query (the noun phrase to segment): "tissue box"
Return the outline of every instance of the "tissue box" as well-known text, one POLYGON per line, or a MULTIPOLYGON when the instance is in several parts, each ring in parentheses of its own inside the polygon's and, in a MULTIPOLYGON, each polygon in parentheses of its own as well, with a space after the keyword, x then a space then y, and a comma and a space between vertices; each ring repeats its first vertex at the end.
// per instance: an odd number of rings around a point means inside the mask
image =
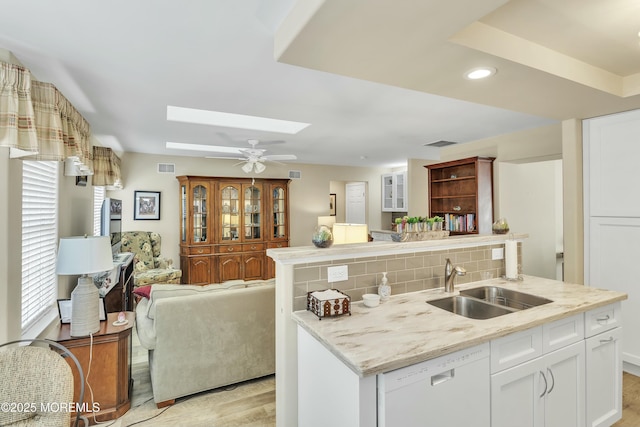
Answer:
POLYGON ((308 292, 307 297, 307 309, 317 315, 320 321, 324 317, 331 317, 346 314, 351 315, 350 308, 350 297, 339 290, 332 289, 328 289, 323 291, 318 291, 308 292))

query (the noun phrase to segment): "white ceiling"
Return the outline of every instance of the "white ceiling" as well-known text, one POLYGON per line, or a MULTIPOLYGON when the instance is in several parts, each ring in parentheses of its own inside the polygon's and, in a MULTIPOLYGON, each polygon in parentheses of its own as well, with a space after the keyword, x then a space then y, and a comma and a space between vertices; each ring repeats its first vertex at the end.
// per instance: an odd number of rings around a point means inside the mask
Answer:
POLYGON ((91 124, 93 133, 102 143, 119 151, 200 157, 202 153, 165 149, 166 141, 214 145, 245 146, 248 139, 286 142, 263 146, 269 154, 296 154, 300 163, 390 167, 405 163, 407 158, 438 159, 438 150, 423 145, 440 139, 463 143, 574 118, 583 118, 640 107, 640 2, 636 0, 375 0, 234 0, 22 0, 0 0, 0 48, 10 51, 40 80, 54 83, 91 124), (212 110, 312 123, 296 136, 166 121, 166 105, 212 110), (495 66, 499 72, 489 80, 472 82, 461 77, 464 71, 479 65, 495 66))

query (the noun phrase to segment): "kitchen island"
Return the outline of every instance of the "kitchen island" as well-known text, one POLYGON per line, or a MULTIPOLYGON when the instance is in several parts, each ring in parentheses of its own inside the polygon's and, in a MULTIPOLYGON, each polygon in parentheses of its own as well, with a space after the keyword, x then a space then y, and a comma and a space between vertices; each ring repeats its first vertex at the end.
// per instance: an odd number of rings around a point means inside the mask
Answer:
MULTIPOLYGON (((596 334, 589 332, 590 318, 584 314, 593 313, 595 327, 611 322, 609 330, 620 327, 619 307, 626 294, 524 275, 523 281, 496 279, 457 286, 455 292, 480 286, 495 286, 547 298, 550 303, 484 320, 470 319, 430 305, 427 301, 454 295, 445 293, 442 288, 393 296, 378 307, 368 308, 360 302, 352 304, 351 315, 321 320, 309 311, 296 311, 292 316, 299 326, 299 414, 306 414, 321 401, 339 415, 333 425, 397 425, 400 421, 403 426, 426 425, 415 420, 423 409, 432 405, 428 411, 430 418, 453 426, 466 411, 476 425, 508 425, 513 422, 509 411, 520 412, 514 416, 533 417, 522 426, 535 419, 526 409, 536 412, 543 405, 536 399, 527 400, 526 391, 518 393, 518 384, 525 383, 524 390, 535 389, 538 396, 537 383, 544 384, 543 395, 550 387, 552 375, 555 389, 545 398, 547 409, 540 418, 552 416, 554 404, 562 408, 563 425, 583 425, 588 417, 586 401, 576 398, 587 393, 587 400, 602 401, 602 395, 589 397, 589 391, 608 389, 602 386, 586 388, 590 361, 589 344, 585 355, 585 339, 596 334), (446 389, 463 380, 461 359, 478 362, 466 376, 475 375, 475 379, 453 394, 454 403, 439 402, 437 397, 446 396, 446 389), (425 375, 425 385, 400 399, 384 391, 385 378, 399 397, 397 382, 416 380, 425 375), (415 408, 406 403, 433 384, 433 378, 449 382, 415 408), (546 366, 558 353, 562 364, 546 366), (525 375, 513 379, 519 372, 529 368, 525 375), (396 413, 392 405, 403 405, 396 413), (463 404, 462 412, 453 410, 463 404), (531 368, 531 363, 545 366, 531 368), (573 378, 567 387, 566 377, 573 378), (401 370, 412 365, 415 369, 401 370), (520 400, 510 401, 516 395, 520 400)), ((619 346, 608 367, 615 377, 610 387, 618 396, 606 396, 608 401, 621 402, 619 346)), ((297 425, 314 426, 314 422, 304 422, 297 425)), ((614 335, 601 338, 606 342, 614 335)))
MULTIPOLYGON (((342 290, 351 296, 353 304, 352 316, 341 319, 326 319, 319 321, 313 315, 307 320, 319 327, 341 329, 351 320, 355 326, 366 316, 376 314, 390 331, 385 339, 405 323, 392 317, 384 318, 386 304, 373 310, 365 309, 359 301, 363 292, 376 292, 377 279, 382 271, 390 271, 394 302, 410 304, 410 294, 436 292, 443 286, 444 258, 451 258, 453 262, 466 268, 467 275, 456 280, 464 286, 479 281, 483 272, 492 272, 494 277, 505 275, 504 260, 494 258, 494 252, 502 250, 508 238, 516 239, 520 246, 529 235, 522 233, 506 235, 455 236, 440 240, 405 242, 373 242, 361 244, 337 245, 327 249, 319 249, 312 246, 268 249, 267 253, 276 263, 276 426, 281 427, 299 426, 298 383, 298 330, 303 328, 296 322, 305 322, 304 316, 311 314, 304 312, 307 291, 334 287, 342 290), (347 282, 328 283, 328 266, 347 265, 349 278, 347 282), (295 321, 292 314, 298 312, 295 321)), ((375 394, 376 372, 413 362, 462 347, 466 338, 470 338, 473 333, 462 330, 447 333, 460 342, 435 350, 421 347, 429 338, 426 334, 407 346, 416 346, 403 361, 393 360, 375 350, 369 357, 355 349, 340 349, 341 341, 335 341, 336 349, 321 343, 330 330, 316 330, 313 335, 305 331, 312 341, 331 354, 347 374, 363 381, 373 381, 375 394), (339 358, 331 352, 338 350, 344 353, 339 358)), ((353 334, 352 339, 357 342, 375 340, 375 334, 364 329, 353 334)), ((393 346, 381 340, 364 345, 367 351, 372 351, 370 346, 385 346, 393 350, 393 346)), ((425 325, 438 329, 435 321, 431 321, 425 313, 417 317, 424 318, 425 325)), ((521 328, 526 328, 526 315, 513 314, 522 320, 521 328)), ((562 317, 559 311, 550 314, 552 320, 555 316, 562 317)), ((561 284, 551 280, 551 287, 561 284)), ((414 310, 423 305, 414 303, 414 310)), ((468 320, 461 317, 460 321, 466 324, 468 320)), ((407 353, 407 348, 403 347, 402 353, 407 353)), ((492 340, 489 335, 484 340, 492 340)))

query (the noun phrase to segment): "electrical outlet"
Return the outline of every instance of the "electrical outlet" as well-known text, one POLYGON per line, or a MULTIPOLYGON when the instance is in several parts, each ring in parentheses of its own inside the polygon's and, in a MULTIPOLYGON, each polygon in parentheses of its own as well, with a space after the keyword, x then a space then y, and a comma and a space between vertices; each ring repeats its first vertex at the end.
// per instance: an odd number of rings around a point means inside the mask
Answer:
POLYGON ((504 248, 493 248, 492 251, 492 260, 499 260, 504 258, 504 248))
POLYGON ((348 280, 348 268, 347 264, 342 266, 333 266, 327 268, 327 279, 329 283, 333 282, 344 281, 348 280))

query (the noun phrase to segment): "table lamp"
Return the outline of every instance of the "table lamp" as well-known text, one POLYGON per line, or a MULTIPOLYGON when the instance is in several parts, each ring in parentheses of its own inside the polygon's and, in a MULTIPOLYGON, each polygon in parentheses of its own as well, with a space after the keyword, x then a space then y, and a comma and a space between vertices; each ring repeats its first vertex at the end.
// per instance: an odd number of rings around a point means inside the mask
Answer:
POLYGON ((71 316, 70 335, 74 337, 87 336, 100 330, 99 309, 99 292, 89 274, 110 270, 114 268, 109 236, 85 236, 61 238, 59 244, 56 268, 57 275, 80 275, 77 285, 71 294, 71 316))

